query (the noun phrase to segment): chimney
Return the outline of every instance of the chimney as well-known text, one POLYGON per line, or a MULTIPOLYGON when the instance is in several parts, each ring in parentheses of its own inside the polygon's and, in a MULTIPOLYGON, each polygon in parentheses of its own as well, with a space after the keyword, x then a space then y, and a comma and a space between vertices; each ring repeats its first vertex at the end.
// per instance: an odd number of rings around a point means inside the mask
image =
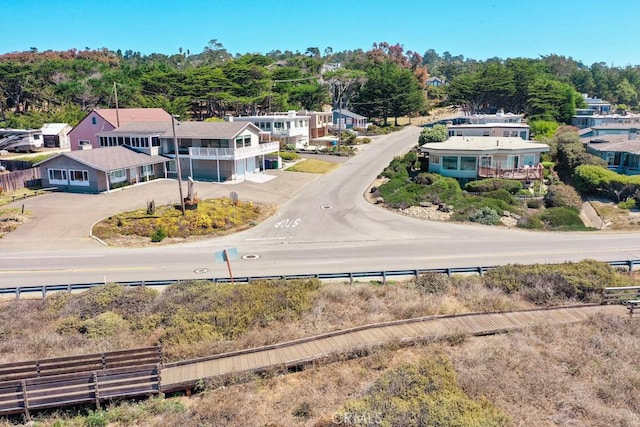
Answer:
POLYGON ((233 116, 230 114, 226 114, 224 118, 224 121, 227 122, 233 122, 234 120, 233 121, 233 116))

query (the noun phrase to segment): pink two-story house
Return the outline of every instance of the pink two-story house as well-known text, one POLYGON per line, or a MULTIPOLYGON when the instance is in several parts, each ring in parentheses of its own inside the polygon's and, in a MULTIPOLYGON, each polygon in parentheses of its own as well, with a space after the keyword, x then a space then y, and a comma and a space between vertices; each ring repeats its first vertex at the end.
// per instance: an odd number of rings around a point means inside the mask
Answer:
POLYGON ((68 134, 71 151, 87 148, 97 148, 100 146, 97 134, 111 131, 129 122, 171 122, 171 114, 160 108, 122 108, 118 109, 94 109, 75 127, 68 134))

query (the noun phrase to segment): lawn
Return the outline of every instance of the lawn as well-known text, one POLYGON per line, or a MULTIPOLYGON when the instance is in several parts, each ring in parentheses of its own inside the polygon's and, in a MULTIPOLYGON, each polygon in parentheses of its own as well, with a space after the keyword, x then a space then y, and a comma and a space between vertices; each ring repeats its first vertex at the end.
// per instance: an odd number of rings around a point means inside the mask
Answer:
POLYGON ((291 171, 308 173, 323 174, 327 173, 335 169, 339 166, 338 164, 326 161, 315 159, 306 159, 290 167, 286 168, 286 170, 291 171))

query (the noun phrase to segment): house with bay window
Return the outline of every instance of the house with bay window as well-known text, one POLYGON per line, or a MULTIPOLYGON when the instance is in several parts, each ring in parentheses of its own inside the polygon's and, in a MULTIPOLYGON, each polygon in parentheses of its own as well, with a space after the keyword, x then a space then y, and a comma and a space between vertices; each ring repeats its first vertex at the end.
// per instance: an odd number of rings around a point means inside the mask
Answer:
POLYGON ((463 183, 477 179, 491 178, 495 177, 518 180, 525 182, 540 180, 543 176, 543 168, 541 164, 541 154, 551 149, 547 144, 526 141, 519 137, 470 137, 454 136, 443 142, 435 143, 428 143, 421 146, 420 150, 428 156, 428 171, 445 176, 456 178, 463 183))
POLYGON ((160 122, 171 123, 172 116, 167 112, 160 108, 130 108, 108 109, 95 108, 90 112, 72 129, 68 133, 70 147, 72 151, 76 150, 99 147, 99 142, 96 135, 101 132, 107 132, 115 129, 129 122, 160 122))
POLYGON ((177 178, 178 160, 183 179, 189 177, 195 180, 220 182, 244 179, 265 169, 265 163, 269 160, 278 158, 279 142, 266 142, 261 139, 261 130, 251 123, 233 122, 183 122, 129 122, 111 131, 100 132, 96 135, 99 147, 63 153, 39 163, 44 186, 53 186, 69 191, 99 192, 108 191, 118 186, 134 184, 153 178, 177 178))

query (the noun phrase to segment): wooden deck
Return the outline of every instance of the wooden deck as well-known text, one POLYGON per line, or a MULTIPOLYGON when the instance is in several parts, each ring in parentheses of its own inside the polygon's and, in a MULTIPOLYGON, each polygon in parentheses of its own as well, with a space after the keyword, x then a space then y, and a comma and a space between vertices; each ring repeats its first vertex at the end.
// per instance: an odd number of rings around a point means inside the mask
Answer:
POLYGON ((369 325, 263 347, 222 354, 195 360, 166 364, 162 370, 162 391, 167 391, 192 388, 199 380, 229 375, 265 371, 273 368, 292 367, 335 354, 340 354, 378 346, 393 342, 409 342, 429 338, 438 339, 454 334, 462 334, 479 336, 523 328, 539 324, 559 324, 583 321, 595 313, 606 313, 618 315, 626 315, 626 307, 619 305, 593 305, 589 306, 556 308, 502 313, 474 314, 455 316, 423 318, 369 325))

